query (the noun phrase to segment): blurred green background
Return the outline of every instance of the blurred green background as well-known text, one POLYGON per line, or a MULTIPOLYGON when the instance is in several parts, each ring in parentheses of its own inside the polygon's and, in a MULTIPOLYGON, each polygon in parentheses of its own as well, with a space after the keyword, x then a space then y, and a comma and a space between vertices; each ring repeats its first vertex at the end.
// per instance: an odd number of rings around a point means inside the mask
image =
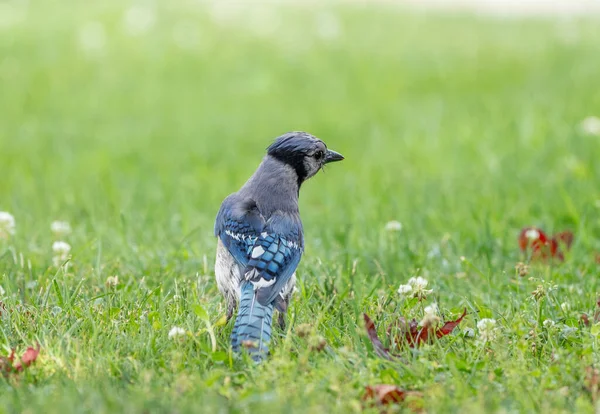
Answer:
MULTIPOLYGON (((377 366, 362 335, 361 311, 384 312, 383 304, 394 300, 396 286, 417 273, 429 278, 441 307, 456 313, 465 306, 503 321, 508 337, 520 338, 543 315, 577 325, 579 312, 592 307, 598 284, 594 253, 600 250, 600 136, 580 126, 585 118, 600 115, 600 25, 597 17, 476 17, 468 14, 407 11, 393 2, 359 3, 132 2, 16 1, 0 1, 0 209, 16 216, 17 235, 0 243, 0 277, 9 307, 24 306, 36 316, 35 324, 17 315, 2 321, 1 352, 39 341, 44 349, 30 387, 0 382, 0 397, 9 411, 39 411, 50 400, 57 411, 195 411, 201 400, 225 410, 356 410, 365 383, 395 380, 403 385, 431 391, 428 409, 531 410, 553 407, 592 409, 581 393, 580 361, 597 350, 596 338, 578 339, 576 346, 552 343, 546 357, 517 356, 526 349, 500 343, 496 359, 476 373, 440 376, 436 368, 415 357, 414 367, 377 366), (298 338, 277 339, 273 361, 266 369, 225 363, 229 328, 214 324, 225 310, 213 280, 213 220, 223 198, 240 187, 257 166, 272 138, 291 130, 304 130, 316 135, 347 158, 303 185, 300 201, 308 248, 299 269, 300 289, 289 319, 312 324, 333 348, 350 352, 312 355, 298 338), (576 243, 565 267, 537 269, 531 276, 549 278, 564 288, 564 297, 537 309, 527 299, 540 280, 514 279, 514 264, 521 260, 516 241, 520 228, 530 225, 575 232, 576 243), (71 222, 72 266, 66 271, 52 267, 50 222, 57 219, 71 222), (560 345, 572 353, 572 370, 561 368, 544 380, 530 373, 548 363, 560 345), (165 337, 171 325, 183 326, 194 339, 181 346, 165 337), (565 384, 577 392, 548 399, 540 391, 548 380, 556 390, 565 384), (215 353, 202 318, 206 314, 215 333, 219 352, 215 353), (390 219, 402 222, 402 232, 391 234, 383 228, 390 219), (492 380, 486 374, 498 368, 514 375, 492 380), (566 298, 571 301, 572 315, 555 310, 566 298), (119 288, 105 287, 107 277, 119 275, 119 288), (484 385, 503 391, 497 395, 480 393, 484 385), (529 384, 514 380, 522 374, 531 377, 529 384), (532 398, 522 396, 522 387, 531 388, 532 398), (149 328, 138 321, 150 315, 149 328)), ((442 361, 448 350, 434 348, 431 360, 442 361)), ((463 349, 457 358, 468 362, 473 350, 463 349)))

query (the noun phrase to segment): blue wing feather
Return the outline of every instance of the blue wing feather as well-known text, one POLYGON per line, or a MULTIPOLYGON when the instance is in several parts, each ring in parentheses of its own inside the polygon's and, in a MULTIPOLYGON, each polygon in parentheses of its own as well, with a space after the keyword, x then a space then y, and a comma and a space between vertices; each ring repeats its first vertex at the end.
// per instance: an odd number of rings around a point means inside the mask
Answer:
POLYGON ((237 262, 241 264, 244 267, 248 265, 249 253, 257 238, 256 232, 253 228, 246 224, 233 219, 228 219, 224 224, 222 233, 219 235, 225 246, 233 256, 237 262))
POLYGON ((228 198, 224 202, 217 216, 215 227, 215 233, 235 259, 244 268, 245 279, 253 284, 257 300, 265 306, 273 302, 294 273, 300 261, 303 251, 303 231, 298 213, 275 212, 266 222, 259 212, 255 203, 251 200, 240 200, 233 198, 228 198))
POLYGON ((215 227, 215 235, 221 239, 224 245, 236 260, 242 267, 246 267, 248 263, 250 250, 264 226, 264 220, 258 211, 255 203, 251 200, 239 200, 233 195, 225 199, 216 218, 215 227))
POLYGON ((273 302, 295 271, 300 261, 303 251, 302 229, 300 221, 288 216, 277 216, 268 221, 265 231, 261 233, 255 242, 250 252, 250 257, 245 272, 245 278, 253 284, 257 293, 257 300, 264 305, 273 302))

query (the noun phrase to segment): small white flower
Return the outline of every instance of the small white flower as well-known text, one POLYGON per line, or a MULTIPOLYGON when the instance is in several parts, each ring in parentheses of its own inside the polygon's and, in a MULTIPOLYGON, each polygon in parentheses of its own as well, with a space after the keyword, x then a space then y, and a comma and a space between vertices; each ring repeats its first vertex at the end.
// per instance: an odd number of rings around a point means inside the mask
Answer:
POLYGON ((53 263, 55 267, 59 267, 64 262, 68 259, 70 250, 71 250, 71 246, 67 243, 62 241, 57 241, 53 243, 52 247, 53 253, 54 251, 53 263))
POLYGON ((496 319, 485 318, 478 321, 477 326, 478 330, 483 331, 494 329, 496 325, 496 319))
POLYGON ((55 254, 60 255, 68 255, 71 249, 71 247, 68 243, 61 241, 57 241, 52 244, 52 249, 55 254))
POLYGON ((420 326, 427 327, 429 327, 435 325, 441 319, 437 316, 438 310, 438 308, 436 304, 431 304, 433 305, 426 306, 424 309, 424 316, 420 323, 420 326))
POLYGON ((178 336, 182 336, 185 335, 186 331, 182 328, 178 327, 172 327, 168 334, 168 337, 172 339, 178 336))
POLYGON ((400 285, 398 289, 398 293, 403 296, 410 296, 412 293, 412 286, 407 284, 406 285, 402 284, 404 285, 400 285))
POLYGON ((67 235, 71 233, 71 227, 69 223, 65 221, 53 221, 51 224, 51 231, 57 236, 63 236, 67 235))
POLYGON ((178 301, 182 299, 181 295, 175 294, 174 296, 173 294, 173 299, 174 301, 178 301))
POLYGON ((408 281, 408 285, 401 285, 398 292, 406 296, 411 296, 416 298, 423 299, 433 291, 426 288, 428 284, 427 280, 420 276, 418 277, 411 277, 408 281), (410 286, 410 290, 405 286, 410 286))
POLYGON ((393 220, 386 223, 385 228, 386 231, 401 231, 402 229, 402 225, 399 221, 393 220))
POLYGON ((543 326, 548 329, 549 329, 555 326, 555 322, 554 321, 550 319, 547 319, 543 321, 543 326))
POLYGON ((434 303, 424 308, 424 312, 427 316, 428 315, 436 316, 438 312, 438 306, 434 303))
POLYGON ((38 284, 39 283, 35 280, 34 280, 26 283, 25 288, 26 286, 26 289, 32 290, 36 288, 38 284))
POLYGON ((16 230, 16 223, 13 215, 7 212, 0 211, 0 238, 4 238, 6 239, 10 236, 15 234, 16 230))
POLYGON ((1 285, 0 286, 0 297, 3 297, 5 295, 5 291, 1 285))
POLYGON ((560 306, 563 312, 568 312, 570 309, 571 308, 569 303, 565 302, 562 302, 560 306))
POLYGON ((498 329, 496 327, 496 319, 483 318, 477 323, 477 327, 479 332, 480 338, 483 342, 487 342, 492 340, 496 338, 497 333, 498 329))
POLYGON ((418 276, 420 277, 413 277, 409 279, 408 284, 412 286, 414 290, 422 290, 426 288, 428 284, 428 281, 422 277, 418 276))
POLYGON ((412 287, 416 294, 422 295, 430 293, 433 291, 426 289, 426 288, 428 284, 428 281, 422 277, 418 276, 420 277, 414 277, 410 278, 408 282, 412 287))
POLYGON ((525 236, 527 239, 534 240, 538 240, 540 236, 540 232, 536 229, 530 229, 525 232, 525 236))
POLYGON ((586 118, 581 122, 581 128, 584 133, 590 135, 600 135, 600 118, 599 118, 595 116, 590 116, 586 118))
POLYGON ((118 275, 114 275, 116 276, 109 276, 106 281, 106 285, 110 287, 114 287, 118 285, 119 281, 118 275))

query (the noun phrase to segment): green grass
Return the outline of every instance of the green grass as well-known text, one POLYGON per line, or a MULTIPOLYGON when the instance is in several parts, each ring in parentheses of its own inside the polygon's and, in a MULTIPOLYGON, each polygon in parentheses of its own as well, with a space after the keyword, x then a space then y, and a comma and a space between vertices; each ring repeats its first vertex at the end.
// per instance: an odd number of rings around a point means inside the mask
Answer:
POLYGON ((232 8, 177 1, 156 8, 154 25, 146 32, 131 36, 122 22, 127 5, 116 2, 38 2, 0 2, 0 211, 12 212, 17 222, 17 235, 0 243, 0 281, 7 310, 0 319, 0 355, 39 342, 42 350, 37 363, 19 376, 0 380, 0 412, 357 412, 365 385, 387 383, 424 392, 423 405, 428 412, 594 412, 594 403, 584 387, 584 368, 599 361, 599 329, 580 326, 579 315, 593 311, 600 283, 593 253, 600 250, 600 137, 582 134, 578 123, 589 115, 600 115, 598 20, 523 20, 408 14, 389 6, 293 6, 232 8), (218 326, 226 308, 213 279, 213 221, 223 197, 239 188, 256 167, 271 139, 288 130, 308 130, 347 158, 305 184, 300 196, 307 248, 298 270, 300 290, 290 306, 288 332, 276 331, 270 361, 259 366, 230 356, 228 337, 232 325, 218 326), (446 318, 457 316, 465 306, 470 313, 452 335, 405 354, 402 363, 378 359, 363 330, 362 311, 372 315, 384 335, 385 327, 400 315, 421 319, 423 306, 436 301, 446 318), (516 240, 520 228, 537 224, 551 232, 571 228, 577 239, 563 266, 532 266, 530 277, 518 278, 513 268, 521 259, 516 240), (53 267, 51 221, 58 219, 71 222, 72 259, 67 269, 53 267), (426 276, 434 292, 424 304, 401 300, 395 289, 414 275, 426 276), (499 338, 486 345, 463 335, 483 317, 498 320, 499 338), (557 288, 537 303, 530 294, 541 284, 557 288), (295 331, 299 324, 311 324, 314 338, 300 338, 295 331), (383 230, 388 220, 400 220, 404 229, 396 234, 383 230), (188 331, 180 341, 167 338, 173 325, 188 331), (328 342, 323 353, 309 350, 318 335, 328 342), (120 278, 116 288, 106 286, 108 276, 120 278), (551 330, 542 325, 546 318, 557 323, 551 330))

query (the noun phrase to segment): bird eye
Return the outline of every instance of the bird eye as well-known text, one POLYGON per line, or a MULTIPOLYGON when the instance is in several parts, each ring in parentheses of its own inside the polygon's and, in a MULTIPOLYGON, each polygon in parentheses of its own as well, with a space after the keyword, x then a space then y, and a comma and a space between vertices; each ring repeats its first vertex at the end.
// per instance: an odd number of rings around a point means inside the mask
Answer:
POLYGON ((316 159, 319 160, 323 157, 323 152, 321 151, 317 151, 314 156, 315 156, 316 159))

